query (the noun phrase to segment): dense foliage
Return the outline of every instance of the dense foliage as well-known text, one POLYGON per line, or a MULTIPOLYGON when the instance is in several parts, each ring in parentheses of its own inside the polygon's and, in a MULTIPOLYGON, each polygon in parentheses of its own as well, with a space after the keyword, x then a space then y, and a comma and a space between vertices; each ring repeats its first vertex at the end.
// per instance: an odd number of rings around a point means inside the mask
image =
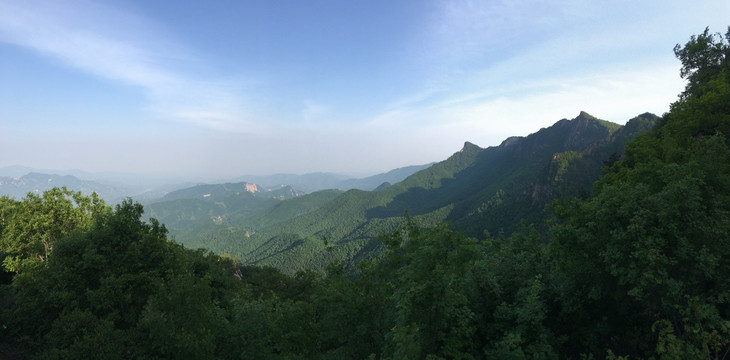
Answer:
MULTIPOLYGON (((706 31, 675 51, 689 80, 686 90, 653 130, 628 144, 624 159, 611 158, 591 195, 553 203, 548 242, 536 227, 520 224, 512 235, 469 237, 446 225, 428 227, 428 218, 407 216, 395 224, 381 224, 390 234, 381 237, 384 257, 362 262, 356 270, 346 269, 344 262, 332 262, 323 274, 304 270, 291 277, 272 267, 243 266, 237 258, 190 250, 168 240, 166 228, 155 220, 142 221, 143 206, 127 200, 112 210, 96 198, 57 189, 19 201, 0 197, 0 241, 3 271, 0 289, 0 357, 50 359, 144 359, 167 358, 216 359, 580 359, 603 358, 660 359, 725 359, 730 353, 730 63, 730 27, 725 37, 706 31)), ((324 255, 339 249, 317 239, 304 239, 283 231, 277 235, 285 243, 303 243, 316 248, 324 255)), ((554 177, 566 173, 566 163, 583 155, 567 151, 555 160, 554 177)), ((354 192, 337 205, 347 210, 354 192)))
POLYGON ((641 136, 627 146, 625 159, 614 164, 605 176, 595 184, 596 194, 590 199, 556 206, 557 219, 551 238, 551 248, 557 266, 552 275, 560 281, 561 310, 566 327, 580 327, 585 335, 573 337, 571 342, 581 351, 605 348, 634 357, 658 355, 667 358, 724 358, 730 349, 730 233, 730 27, 724 37, 706 31, 701 36, 693 36, 684 47, 677 46, 674 51, 682 63, 682 76, 689 79, 686 89, 653 132, 641 136))

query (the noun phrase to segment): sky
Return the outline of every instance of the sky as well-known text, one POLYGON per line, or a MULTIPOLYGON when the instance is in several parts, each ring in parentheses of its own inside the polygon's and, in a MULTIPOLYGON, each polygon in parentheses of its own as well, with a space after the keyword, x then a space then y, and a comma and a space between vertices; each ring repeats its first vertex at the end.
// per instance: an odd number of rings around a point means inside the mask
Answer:
POLYGON ((509 136, 525 136, 564 118, 571 119, 583 111, 621 125, 642 112, 665 113, 684 87, 672 49, 708 27, 712 32, 726 32, 730 7, 728 0, 644 1, 605 0, 363 1, 324 0, 300 1, 194 0, 166 1, 0 0, 0 167, 19 165, 48 169, 80 169, 91 172, 128 173, 200 181, 255 174, 330 172, 365 176, 401 167, 444 160, 469 141, 482 147, 495 146, 509 136))

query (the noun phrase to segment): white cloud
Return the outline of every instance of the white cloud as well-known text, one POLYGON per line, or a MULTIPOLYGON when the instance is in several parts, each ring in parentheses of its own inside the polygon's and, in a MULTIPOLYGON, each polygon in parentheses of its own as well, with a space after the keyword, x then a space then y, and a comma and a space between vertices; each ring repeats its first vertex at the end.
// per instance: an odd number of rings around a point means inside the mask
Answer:
MULTIPOLYGON (((161 24, 147 19, 133 8, 120 8, 87 1, 0 1, 0 42, 15 44, 82 73, 138 89, 146 96, 148 117, 165 124, 169 122, 195 125, 193 134, 187 126, 158 127, 145 145, 156 156, 147 168, 221 168, 231 172, 230 163, 241 167, 240 173, 262 171, 386 171, 394 167, 440 160, 458 150, 465 140, 484 146, 495 145, 508 136, 527 135, 562 118, 573 118, 581 109, 601 118, 621 123, 646 110, 661 115, 683 87, 670 47, 709 26, 712 31, 722 31, 729 3, 712 0, 689 5, 676 1, 596 1, 580 0, 541 1, 513 0, 479 1, 441 1, 421 7, 436 10, 424 19, 408 43, 402 44, 408 58, 367 58, 370 47, 364 42, 351 77, 335 78, 325 66, 308 69, 307 53, 262 64, 251 62, 241 48, 218 53, 215 46, 207 47, 208 63, 183 44, 161 24), (253 76, 235 77, 239 71, 268 71, 265 82, 252 83, 253 76), (210 69, 213 62, 226 66, 210 69), (361 81, 371 75, 378 81, 361 81), (215 71, 225 71, 224 79, 215 71)), ((204 21, 178 33, 205 32, 204 36, 184 40, 213 39, 227 44, 243 28, 209 26, 204 21)), ((69 131, 64 155, 52 160, 72 159, 74 150, 98 135, 76 128, 69 131)), ((24 150, 42 147, 34 128, 26 131, 18 149, 0 153, 7 158, 20 158, 24 150)), ((122 145, 141 136, 135 127, 115 126, 126 134, 106 133, 102 146, 116 142, 122 145)), ((297 55, 296 51, 329 51, 317 43, 296 47, 286 40, 268 43, 272 54, 277 46, 290 46, 282 53, 297 55)), ((99 165, 116 166, 114 154, 97 154, 99 165)), ((152 156, 129 153, 121 164, 152 156)), ((184 19, 168 19, 170 25, 188 26, 184 19)), ((58 135, 45 126, 45 136, 54 140, 58 135)))
POLYGON ((563 118, 573 118, 581 109, 606 120, 622 123, 634 116, 647 111, 661 115, 684 87, 678 73, 679 65, 672 53, 672 44, 682 41, 658 30, 673 24, 682 16, 677 3, 669 5, 670 14, 661 13, 663 8, 654 3, 639 4, 622 0, 600 5, 582 0, 569 0, 560 2, 528 1, 464 1, 442 2, 428 24, 422 54, 428 54, 424 59, 417 57, 413 60, 431 62, 432 72, 421 88, 384 108, 382 112, 366 121, 363 128, 373 132, 404 132, 419 128, 418 134, 427 139, 445 144, 469 140, 485 145, 492 145, 511 135, 526 135, 563 118), (666 47, 663 52, 657 52, 657 47, 666 47))
POLYGON ((0 40, 30 49, 58 60, 67 65, 101 78, 110 79, 128 85, 139 87, 145 91, 150 101, 149 107, 158 117, 176 120, 226 131, 247 132, 253 129, 251 110, 245 102, 246 95, 225 82, 203 81, 174 69, 199 66, 194 58, 173 41, 165 38, 165 31, 154 24, 134 14, 101 5, 75 1, 53 2, 20 1, 0 3, 0 40))
POLYGON ((643 67, 630 70, 612 69, 591 74, 577 74, 570 77, 549 77, 507 85, 499 91, 489 90, 472 93, 456 93, 432 103, 427 107, 404 107, 387 111, 371 119, 362 127, 372 133, 406 133, 423 137, 421 141, 430 141, 446 145, 468 140, 484 146, 495 145, 508 136, 530 134, 563 118, 573 118, 582 110, 600 118, 622 124, 631 118, 644 112, 652 112, 661 116, 683 88, 683 81, 679 78, 675 64, 666 64, 647 64, 643 67))

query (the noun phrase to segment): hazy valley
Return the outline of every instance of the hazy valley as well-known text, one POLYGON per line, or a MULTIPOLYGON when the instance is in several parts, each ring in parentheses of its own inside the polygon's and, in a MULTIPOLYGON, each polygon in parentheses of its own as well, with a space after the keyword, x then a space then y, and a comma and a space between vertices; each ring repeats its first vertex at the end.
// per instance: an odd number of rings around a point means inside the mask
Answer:
MULTIPOLYGON (((484 233, 513 232, 523 220, 529 224, 542 224, 548 215, 545 206, 559 197, 587 196, 591 191, 591 184, 600 176, 602 167, 622 157, 625 144, 635 136, 652 128, 659 117, 647 113, 628 120, 625 126, 603 121, 583 112, 571 120, 565 119, 525 137, 512 137, 504 140, 501 145, 483 149, 469 142, 451 157, 433 164, 406 167, 359 179, 334 174, 318 173, 299 175, 243 176, 224 183, 167 185, 144 190, 109 182, 81 180, 74 176, 32 173, 19 177, 0 177, 0 193, 20 199, 28 192, 39 194, 48 189, 62 186, 88 195, 93 191, 113 205, 128 197, 145 205, 145 216, 157 219, 168 228, 174 240, 191 249, 201 248, 239 258, 245 264, 270 265, 292 274, 299 270, 312 269, 322 270, 331 261, 345 261, 351 270, 359 260, 378 257, 382 250, 378 237, 390 233, 403 224, 406 211, 420 226, 431 227, 445 221, 467 235, 480 237, 484 233)), ((8 173, 16 169, 0 169, 0 174, 8 173)))

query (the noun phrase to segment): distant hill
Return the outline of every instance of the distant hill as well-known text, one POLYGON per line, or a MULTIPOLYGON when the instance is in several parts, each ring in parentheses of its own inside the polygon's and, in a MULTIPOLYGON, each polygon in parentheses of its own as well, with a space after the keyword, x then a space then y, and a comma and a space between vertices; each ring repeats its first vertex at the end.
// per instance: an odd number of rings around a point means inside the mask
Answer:
POLYGON ((467 141, 461 150, 445 160, 416 172, 401 181, 375 191, 349 190, 343 193, 331 192, 315 193, 276 203, 274 207, 285 207, 287 212, 278 212, 262 207, 243 216, 233 217, 224 226, 202 218, 182 232, 171 226, 179 242, 192 247, 205 247, 217 252, 238 256, 246 263, 273 265, 290 272, 307 268, 320 269, 332 259, 351 261, 378 255, 378 235, 393 231, 403 221, 402 216, 406 211, 424 227, 447 221, 468 234, 479 236, 482 230, 511 232, 523 220, 539 224, 545 217, 544 206, 554 198, 578 196, 590 193, 592 183, 600 174, 605 162, 621 157, 626 142, 638 134, 652 128, 659 118, 647 113, 632 119, 624 126, 601 120, 583 112, 571 120, 564 119, 529 136, 507 138, 501 145, 483 149, 467 141), (324 239, 332 246, 327 250, 324 239), (269 221, 267 216, 275 216, 275 220, 269 221))
POLYGON ((304 195, 289 186, 279 186, 272 188, 261 188, 255 184, 242 182, 240 183, 210 184, 203 184, 170 192, 154 202, 146 206, 146 212, 147 216, 156 218, 172 230, 174 235, 183 233, 190 228, 194 228, 193 233, 187 233, 186 239, 192 237, 199 233, 204 232, 207 226, 214 225, 222 225, 226 226, 252 216, 257 212, 271 209, 282 201, 304 195))
POLYGON ((129 197, 145 205, 162 197, 166 194, 181 188, 189 187, 193 184, 187 183, 159 185, 152 186, 132 185, 120 181, 90 180, 83 179, 76 175, 68 175, 71 173, 89 176, 94 175, 79 170, 59 171, 55 173, 42 173, 34 170, 28 173, 22 173, 33 168, 21 166, 11 166, 0 169, 0 196, 5 195, 19 199, 23 198, 29 193, 39 194, 54 187, 65 187, 73 191, 79 191, 86 195, 95 192, 109 204, 116 204, 129 197), (15 175, 20 173, 25 175, 15 175))
POLYGON ((409 176, 417 172, 430 167, 433 163, 428 164, 409 166, 396 169, 383 173, 360 179, 348 179, 340 181, 335 187, 336 189, 345 190, 357 189, 362 190, 375 190, 385 183, 391 184, 401 182, 409 176))
POLYGON ((304 192, 308 193, 321 190, 331 189, 348 190, 352 189, 371 190, 375 189, 384 183, 396 183, 401 181, 412 174, 428 167, 433 164, 426 164, 424 165, 416 165, 399 168, 383 173, 363 178, 353 178, 343 175, 327 173, 313 173, 300 175, 290 174, 280 174, 264 176, 260 176, 250 175, 238 177, 237 180, 255 183, 261 186, 268 187, 287 185, 304 192))
POLYGON ((338 184, 343 181, 350 178, 344 175, 328 173, 310 173, 301 175, 293 174, 278 174, 261 176, 257 175, 247 175, 236 178, 236 181, 255 183, 263 187, 271 187, 285 185, 290 186, 300 191, 307 193, 325 189, 336 189, 338 184))
POLYGON ((95 181, 83 180, 71 175, 61 175, 37 173, 33 172, 19 177, 6 176, 0 177, 0 195, 6 195, 19 199, 23 198, 29 193, 39 194, 54 187, 66 187, 70 190, 79 191, 87 195, 95 192, 102 198, 108 201, 130 195, 133 190, 126 187, 116 186, 95 181))
POLYGON ((67 170, 51 169, 40 169, 19 165, 13 165, 0 168, 0 177, 13 177, 18 178, 31 173, 33 173, 63 175, 69 175, 81 179, 91 179, 95 178, 94 174, 76 169, 67 170))

